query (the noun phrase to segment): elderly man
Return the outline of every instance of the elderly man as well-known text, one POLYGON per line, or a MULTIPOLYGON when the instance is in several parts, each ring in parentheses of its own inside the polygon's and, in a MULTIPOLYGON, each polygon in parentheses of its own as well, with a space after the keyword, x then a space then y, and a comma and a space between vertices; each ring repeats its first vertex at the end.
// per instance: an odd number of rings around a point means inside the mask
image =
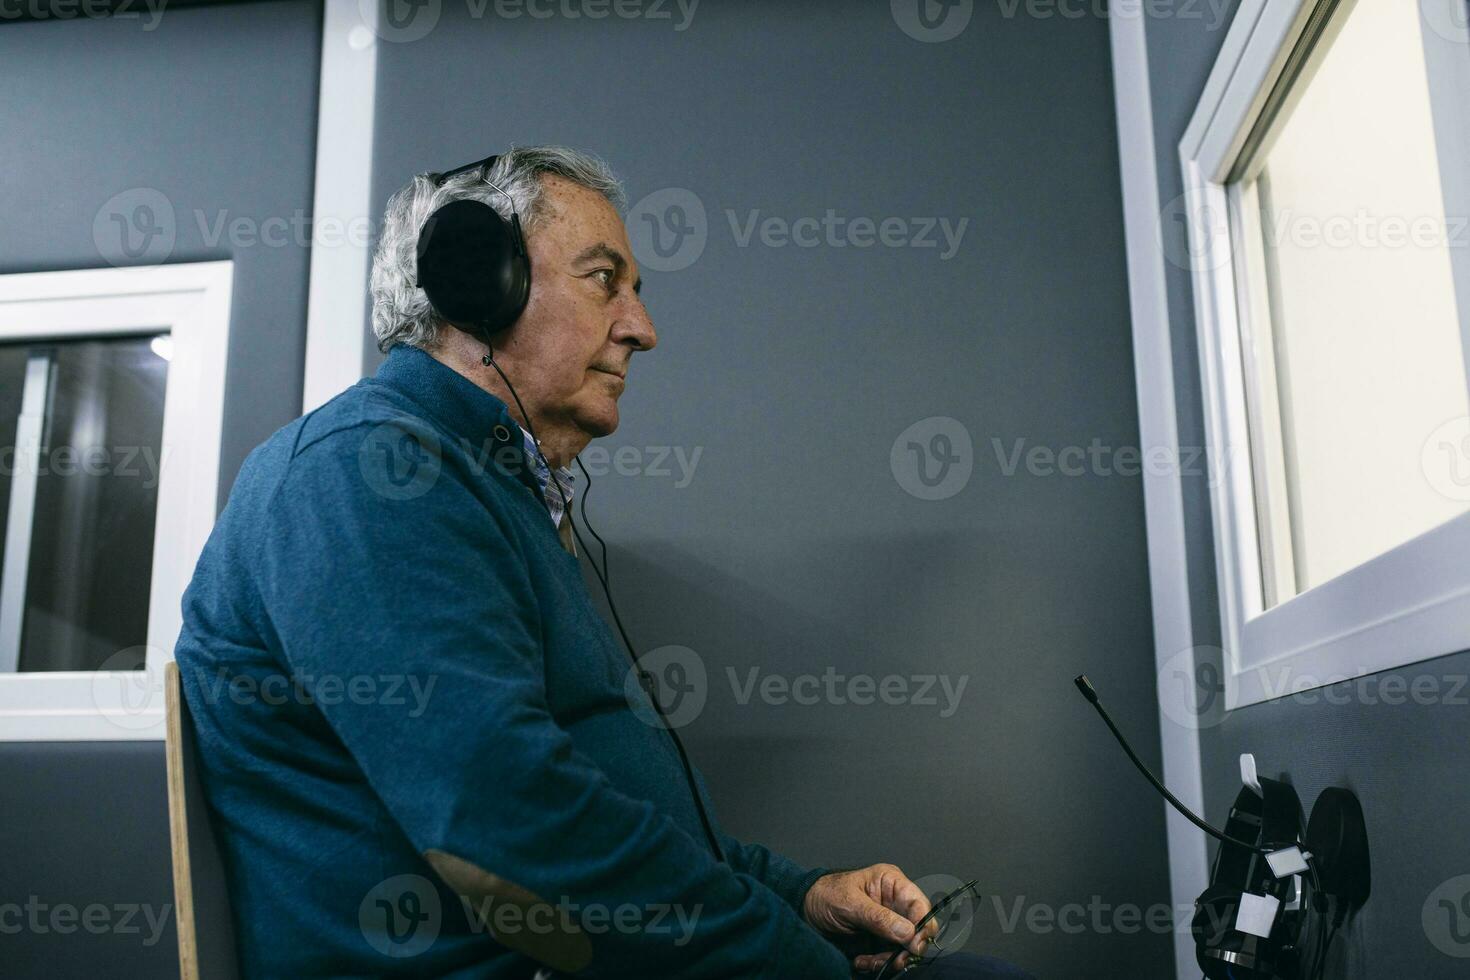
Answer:
MULTIPOLYGON (((184 628, 175 652, 197 728, 203 783, 223 841, 244 976, 268 978, 401 976, 530 979, 534 976, 839 978, 881 967, 887 954, 855 954, 861 936, 923 953, 932 929, 915 930, 930 902, 898 868, 883 864, 848 872, 813 870, 723 833, 670 728, 640 720, 642 689, 625 684, 630 662, 586 594, 573 539, 571 462, 591 439, 614 432, 632 357, 657 343, 619 207, 620 186, 599 159, 558 147, 528 147, 449 175, 420 175, 391 199, 372 271, 373 329, 387 357, 379 372, 274 434, 246 460, 184 598, 184 628), (423 261, 425 227, 457 249, 451 217, 506 223, 511 261, 530 277, 506 324, 450 323, 428 280, 456 256, 423 261), (445 204, 481 201, 491 212, 445 204)), ((956 955, 930 969, 949 976, 1020 976, 1001 963, 956 955)))

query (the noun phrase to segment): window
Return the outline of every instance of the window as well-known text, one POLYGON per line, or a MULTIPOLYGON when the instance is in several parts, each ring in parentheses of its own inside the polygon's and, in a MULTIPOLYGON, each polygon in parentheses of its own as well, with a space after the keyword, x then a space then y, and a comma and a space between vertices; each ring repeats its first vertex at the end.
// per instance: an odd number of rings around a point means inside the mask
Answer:
POLYGON ((1255 0, 1242 5, 1181 148, 1209 431, 1227 672, 1227 704, 1251 703, 1423 658, 1470 648, 1470 580, 1446 551, 1456 542, 1470 543, 1470 387, 1466 356, 1470 325, 1470 126, 1462 95, 1470 81, 1470 42, 1452 29, 1459 0, 1255 0))
POLYGON ((215 515, 231 263, 0 276, 0 557, 0 739, 161 738, 162 706, 158 678, 178 635, 182 594, 215 515))
POLYGON ((0 383, 15 393, 0 415, 0 430, 14 435, 3 447, 14 507, 7 507, 6 532, 11 543, 0 577, 0 666, 22 671, 121 669, 143 669, 167 370, 168 335, 0 346, 0 383))

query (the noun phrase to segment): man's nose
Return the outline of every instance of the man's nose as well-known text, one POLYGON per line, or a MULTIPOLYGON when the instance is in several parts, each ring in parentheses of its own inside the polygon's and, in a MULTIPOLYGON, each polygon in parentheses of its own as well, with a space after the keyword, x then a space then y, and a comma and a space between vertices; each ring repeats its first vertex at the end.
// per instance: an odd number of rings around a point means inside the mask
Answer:
POLYGON ((657 345, 657 336, 651 317, 641 300, 635 297, 614 324, 614 342, 631 346, 635 350, 650 350, 657 345))

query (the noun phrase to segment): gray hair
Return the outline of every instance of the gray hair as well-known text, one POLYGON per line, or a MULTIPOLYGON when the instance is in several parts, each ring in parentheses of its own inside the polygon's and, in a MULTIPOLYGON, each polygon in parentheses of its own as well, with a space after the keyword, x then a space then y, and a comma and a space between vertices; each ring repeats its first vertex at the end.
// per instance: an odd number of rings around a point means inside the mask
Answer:
POLYGON ((485 177, 506 191, 503 195, 484 181, 478 169, 453 177, 440 186, 435 186, 433 174, 419 174, 391 197, 386 207, 382 232, 374 256, 371 273, 372 325, 380 352, 398 343, 426 349, 436 348, 443 323, 433 311, 424 291, 417 286, 416 256, 418 235, 427 218, 442 205, 458 199, 474 199, 488 204, 508 220, 513 205, 528 238, 544 214, 542 176, 550 173, 599 192, 620 212, 626 204, 621 184, 605 162, 594 155, 561 146, 516 147, 502 154, 485 177))

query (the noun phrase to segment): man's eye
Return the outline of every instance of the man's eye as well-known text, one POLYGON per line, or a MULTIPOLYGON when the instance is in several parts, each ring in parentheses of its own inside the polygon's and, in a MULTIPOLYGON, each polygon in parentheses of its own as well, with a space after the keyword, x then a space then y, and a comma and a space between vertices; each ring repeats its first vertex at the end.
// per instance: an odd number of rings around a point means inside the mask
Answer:
POLYGON ((591 274, 595 277, 599 277, 599 282, 606 286, 612 283, 614 276, 614 271, 610 269, 598 269, 591 274))

